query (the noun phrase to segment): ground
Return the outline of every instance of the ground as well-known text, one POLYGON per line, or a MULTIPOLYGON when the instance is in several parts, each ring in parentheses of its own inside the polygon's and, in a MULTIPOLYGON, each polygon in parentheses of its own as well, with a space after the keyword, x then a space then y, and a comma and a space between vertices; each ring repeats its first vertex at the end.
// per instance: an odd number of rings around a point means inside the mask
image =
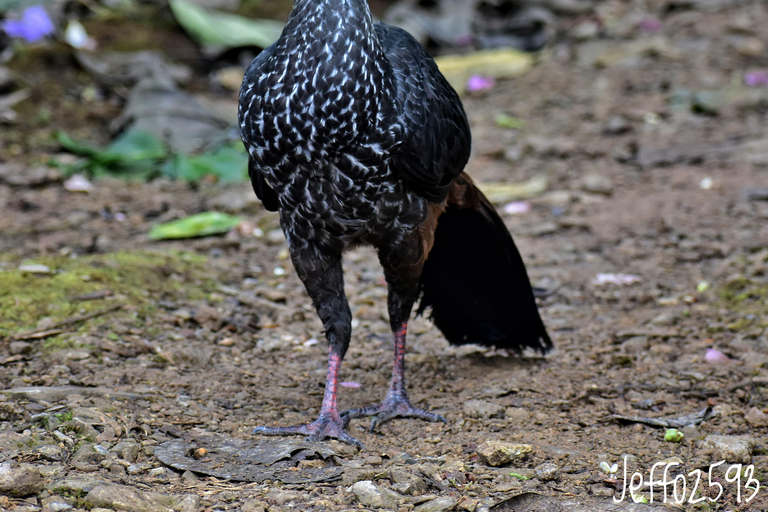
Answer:
MULTIPOLYGON (((622 493, 624 463, 647 478, 655 462, 681 462, 671 473, 687 475, 689 495, 697 467, 704 471, 698 495, 708 499, 676 507, 688 510, 767 510, 768 352, 768 89, 742 86, 744 74, 768 66, 764 51, 750 52, 750 43, 768 40, 768 14, 761 3, 743 2, 711 12, 670 8, 658 33, 617 28, 612 39, 563 40, 546 49, 531 72, 464 99, 474 136, 473 156, 466 171, 481 183, 519 182, 546 175, 547 190, 527 199, 528 213, 504 215, 536 287, 541 288, 540 309, 556 348, 545 357, 518 357, 473 346, 452 349, 424 317, 412 321, 406 360, 409 392, 414 404, 445 416, 447 425, 397 419, 368 433, 367 421, 353 420, 349 431, 366 446, 361 452, 333 441, 312 447, 290 439, 299 455, 266 480, 222 477, 233 457, 261 444, 278 450, 282 441, 249 434, 255 426, 306 423, 318 415, 325 374, 326 350, 320 324, 289 261, 276 216, 263 210, 247 184, 97 181, 90 195, 68 192, 53 172, 33 182, 0 181, 0 260, 0 452, 0 509, 24 510, 102 507, 131 510, 338 510, 368 508, 488 510, 606 510, 642 510, 622 493), (212 209, 237 214, 250 224, 224 237, 152 243, 146 233, 154 223, 212 209), (683 429, 682 442, 665 441, 665 429, 616 416, 671 419, 704 411, 705 420, 683 429), (494 467, 478 454, 490 440, 531 446, 529 454, 494 467), (638 276, 630 284, 594 283, 600 272, 638 276), (716 434, 732 447, 743 439, 747 447, 737 454, 710 450, 716 434), (522 130, 499 127, 498 113, 525 120, 522 130), (710 463, 728 459, 712 475, 724 492, 705 486, 710 463), (724 469, 743 461, 740 482, 727 481, 724 469), (711 362, 706 349, 716 349, 729 359, 711 362), (757 495, 748 502, 750 477, 760 483, 757 495), (29 491, 20 491, 22 477, 33 480, 29 491), (170 447, 181 447, 173 462, 170 447)), ((374 253, 362 247, 345 254, 347 289, 354 317, 353 340, 342 369, 341 408, 355 407, 383 397, 391 370, 391 338, 386 317, 386 288, 374 253)), ((30 152, 8 144, 3 159, 6 167, 30 152)), ((621 2, 609 3, 617 20, 632 20, 621 2)), ((31 176, 43 158, 23 160, 31 176)), ((232 469, 230 473, 254 471, 255 463, 232 469)), ((97 125, 103 112, 81 118, 97 125)), ((218 101, 236 102, 235 92, 218 101)))

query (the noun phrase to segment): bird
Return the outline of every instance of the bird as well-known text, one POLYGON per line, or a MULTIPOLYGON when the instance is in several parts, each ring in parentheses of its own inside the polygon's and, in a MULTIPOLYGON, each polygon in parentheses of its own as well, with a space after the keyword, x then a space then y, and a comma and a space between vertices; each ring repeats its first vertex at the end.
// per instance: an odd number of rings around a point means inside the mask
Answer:
POLYGON ((404 366, 407 326, 417 300, 417 314, 428 314, 451 344, 476 343, 521 352, 527 347, 544 354, 554 346, 540 316, 523 260, 500 216, 464 170, 471 153, 471 133, 462 102, 425 49, 405 30, 374 21, 366 0, 296 0, 278 40, 260 52, 247 67, 239 95, 238 119, 241 138, 248 153, 248 172, 254 191, 267 211, 277 212, 295 271, 303 284, 322 323, 328 346, 328 369, 319 417, 310 423, 295 426, 257 427, 252 432, 265 435, 304 435, 313 442, 331 438, 362 448, 363 444, 348 432, 350 419, 372 417, 370 429, 399 416, 445 423, 444 416, 413 406, 407 394, 404 366), (344 288, 342 252, 356 246, 372 246, 377 252, 387 285, 387 305, 394 348, 392 378, 384 399, 379 403, 339 412, 337 401, 340 367, 350 344, 352 316, 344 288))

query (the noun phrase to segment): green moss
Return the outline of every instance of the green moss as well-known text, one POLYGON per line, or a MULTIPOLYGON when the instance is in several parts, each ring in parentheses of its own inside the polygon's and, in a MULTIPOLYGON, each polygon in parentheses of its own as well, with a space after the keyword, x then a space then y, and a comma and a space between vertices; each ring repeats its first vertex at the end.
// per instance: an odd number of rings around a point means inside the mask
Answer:
MULTIPOLYGON (((35 328, 42 318, 49 318, 53 323, 101 310, 117 302, 124 307, 106 317, 96 317, 87 322, 90 327, 114 321, 115 316, 129 317, 132 324, 143 324, 143 319, 153 314, 157 309, 156 300, 196 300, 206 297, 217 286, 205 267, 206 258, 188 253, 164 253, 137 251, 76 258, 46 257, 24 262, 15 262, 12 270, 0 271, 0 311, 4 312, 0 320, 0 336, 7 335, 35 328), (16 270, 19 263, 35 263, 48 266, 54 272, 49 275, 37 275, 16 270), (107 300, 77 300, 78 296, 108 290, 112 293, 107 300)), ((54 336, 46 340, 44 346, 51 348, 71 347, 65 337, 54 336)), ((81 330, 86 323, 73 325, 81 330)))
POLYGON ((751 279, 744 277, 738 277, 728 282, 720 289, 719 294, 721 300, 727 308, 735 312, 746 315, 753 314, 760 315, 765 314, 768 304, 768 284, 765 280, 751 279))

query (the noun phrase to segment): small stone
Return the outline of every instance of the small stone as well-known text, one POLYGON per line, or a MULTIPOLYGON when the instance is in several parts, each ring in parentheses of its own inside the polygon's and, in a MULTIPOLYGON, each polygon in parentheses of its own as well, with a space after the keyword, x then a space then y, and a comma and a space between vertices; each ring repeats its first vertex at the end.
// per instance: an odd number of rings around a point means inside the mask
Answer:
POLYGON ((96 486, 85 496, 84 500, 86 504, 92 507, 101 507, 116 510, 124 510, 130 512, 167 512, 174 501, 173 497, 157 493, 145 493, 128 486, 109 484, 96 486))
POLYGON ((768 426, 768 415, 767 415, 757 408, 753 406, 745 417, 747 423, 754 427, 763 427, 768 426))
POLYGON ((397 503, 399 496, 393 492, 382 488, 376 485, 371 480, 365 480, 354 483, 346 491, 353 492, 362 506, 369 507, 376 509, 384 509, 393 510, 397 508, 397 503))
POLYGON ((61 512, 59 511, 69 510, 75 508, 71 504, 61 501, 54 501, 48 503, 45 507, 45 511, 56 512, 61 512))
POLYGON ((63 443, 70 448, 74 446, 74 440, 70 437, 63 433, 58 430, 53 431, 54 436, 59 442, 63 443))
POLYGON ((750 436, 709 435, 704 440, 701 446, 701 453, 710 455, 714 461, 724 460, 729 463, 750 463, 752 450, 755 445, 755 440, 750 436))
POLYGON ((556 480, 559 476, 560 469, 556 464, 552 463, 544 463, 535 468, 535 473, 537 478, 542 481, 547 481, 556 480))
POLYGON ((483 400, 469 400, 464 404, 463 409, 464 415, 470 418, 488 419, 489 418, 501 416, 504 410, 502 406, 483 400))
POLYGON ((36 274, 52 274, 53 272, 48 266, 40 264, 26 264, 18 266, 18 270, 23 273, 36 274))
POLYGON ((586 174, 582 180, 582 189, 588 192, 605 195, 612 195, 614 187, 611 179, 605 176, 597 174, 586 174))
POLYGON ((681 431, 687 440, 692 441, 698 440, 701 436, 701 434, 696 426, 692 425, 689 425, 682 428, 681 427, 681 431))
POLYGON ((168 472, 166 468, 162 467, 158 467, 160 468, 154 468, 149 471, 149 475, 156 478, 161 478, 166 476, 168 472))
POLYGON ((505 417, 509 420, 515 423, 524 423, 529 420, 531 415, 529 411, 523 408, 517 407, 510 407, 505 410, 505 417))
POLYGON ((78 470, 88 472, 98 470, 98 465, 105 459, 105 455, 95 449, 96 444, 90 443, 86 443, 79 448, 72 457, 71 464, 78 470))
POLYGON ((0 464, 0 494, 4 494, 13 497, 24 497, 34 495, 40 492, 44 487, 44 481, 42 476, 38 470, 33 466, 26 464, 15 466, 8 462, 0 464))
POLYGON ((413 512, 443 512, 447 510, 451 510, 457 503, 456 499, 447 496, 445 497, 439 497, 417 506, 413 510, 413 512))
POLYGON ((14 341, 10 343, 10 353, 13 355, 24 355, 29 354, 34 350, 34 345, 30 343, 21 341, 14 341))
POLYGON ((483 463, 492 466, 500 466, 508 463, 514 460, 524 459, 529 453, 533 451, 533 446, 526 444, 517 444, 500 441, 488 441, 478 446, 476 451, 478 455, 483 463))
POLYGON ((47 460, 50 461, 62 461, 68 457, 68 451, 56 444, 46 444, 40 446, 35 449, 35 452, 39 454, 47 460))
POLYGON ((627 119, 622 116, 611 116, 605 124, 603 129, 603 133, 607 135, 620 135, 625 133, 630 132, 632 127, 627 120, 627 119))
POLYGON ((132 463, 137 460, 141 447, 137 442, 124 440, 126 441, 121 441, 111 448, 110 452, 116 453, 121 458, 132 463))

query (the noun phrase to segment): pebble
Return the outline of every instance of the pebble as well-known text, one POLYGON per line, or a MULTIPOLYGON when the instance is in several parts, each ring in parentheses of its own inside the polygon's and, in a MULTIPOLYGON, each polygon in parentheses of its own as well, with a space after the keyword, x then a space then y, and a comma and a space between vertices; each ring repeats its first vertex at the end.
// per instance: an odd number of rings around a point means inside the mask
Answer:
POLYGON ((140 449, 140 445, 133 441, 129 441, 125 440, 119 442, 114 446, 109 451, 115 453, 121 458, 132 463, 136 461, 138 457, 140 449))
POLYGON ((16 355, 23 354, 21 355, 29 354, 33 351, 34 345, 30 343, 22 341, 12 341, 10 344, 10 352, 12 355, 16 355))
POLYGON ((535 468, 535 473, 537 478, 542 481, 550 481, 555 480, 559 477, 560 469, 556 464, 552 463, 543 463, 535 468))
POLYGON ((72 457, 71 464, 78 470, 88 472, 98 470, 98 465, 105 459, 105 455, 96 450, 96 445, 92 443, 86 443, 79 448, 72 457))
POLYGON ((527 409, 519 407, 510 407, 505 410, 505 417, 509 420, 515 423, 523 423, 527 422, 530 418, 531 414, 527 409))
POLYGON ((763 427, 768 426, 768 415, 767 415, 759 409, 753 406, 745 416, 747 423, 754 427, 763 427))
MULTIPOLYGON (((128 486, 109 484, 94 487, 84 498, 85 503, 93 507, 99 507, 116 510, 124 510, 128 512, 167 512, 176 501, 173 496, 156 493, 145 493, 128 486)), ((184 510, 190 510, 186 506, 184 510)))
POLYGON ((614 188, 611 179, 603 175, 591 173, 584 176, 582 180, 582 189, 588 192, 604 195, 612 195, 614 188))
POLYGON ((533 451, 533 446, 526 444, 517 444, 500 441, 486 441, 478 447, 476 451, 482 462, 487 465, 494 466, 500 466, 508 463, 514 460, 524 459, 529 453, 533 451))
POLYGON ((61 501, 55 501, 48 503, 45 507, 47 511, 54 512, 58 512, 60 511, 73 509, 73 506, 68 503, 61 501))
POLYGON ((62 461, 68 457, 68 451, 56 444, 46 444, 39 446, 34 451, 39 454, 47 460, 50 461, 62 461))
POLYGON ((439 497, 417 506, 413 510, 413 512, 441 512, 452 509, 456 505, 457 501, 455 498, 447 497, 439 497))
POLYGON ((501 416, 504 410, 502 406, 483 400, 469 400, 464 404, 463 409, 464 415, 470 418, 477 418, 488 419, 488 418, 501 416))
POLYGON ((713 461, 725 460, 728 463, 750 463, 752 450, 755 445, 755 440, 750 436, 720 435, 708 435, 702 443, 700 453, 710 455, 713 461))
POLYGON ((631 131, 632 127, 625 117, 621 116, 611 116, 605 124, 603 129, 603 133, 607 135, 620 135, 631 131))
POLYGON ((26 264, 18 266, 18 270, 23 273, 36 274, 51 274, 52 272, 48 266, 40 264, 26 264))
POLYGON ((54 430, 53 433, 54 437, 60 442, 64 443, 65 445, 69 447, 73 447, 74 445, 74 440, 70 437, 58 430, 54 430))
POLYGON ((4 494, 12 497, 24 497, 34 495, 40 492, 44 487, 44 481, 42 476, 38 470, 33 466, 28 464, 14 465, 9 462, 0 464, 0 494, 4 494))
POLYGON ((371 480, 365 480, 354 483, 346 490, 352 492, 357 498, 361 505, 365 507, 370 507, 376 509, 382 509, 393 510, 397 509, 397 503, 399 496, 395 493, 375 485, 371 480))

